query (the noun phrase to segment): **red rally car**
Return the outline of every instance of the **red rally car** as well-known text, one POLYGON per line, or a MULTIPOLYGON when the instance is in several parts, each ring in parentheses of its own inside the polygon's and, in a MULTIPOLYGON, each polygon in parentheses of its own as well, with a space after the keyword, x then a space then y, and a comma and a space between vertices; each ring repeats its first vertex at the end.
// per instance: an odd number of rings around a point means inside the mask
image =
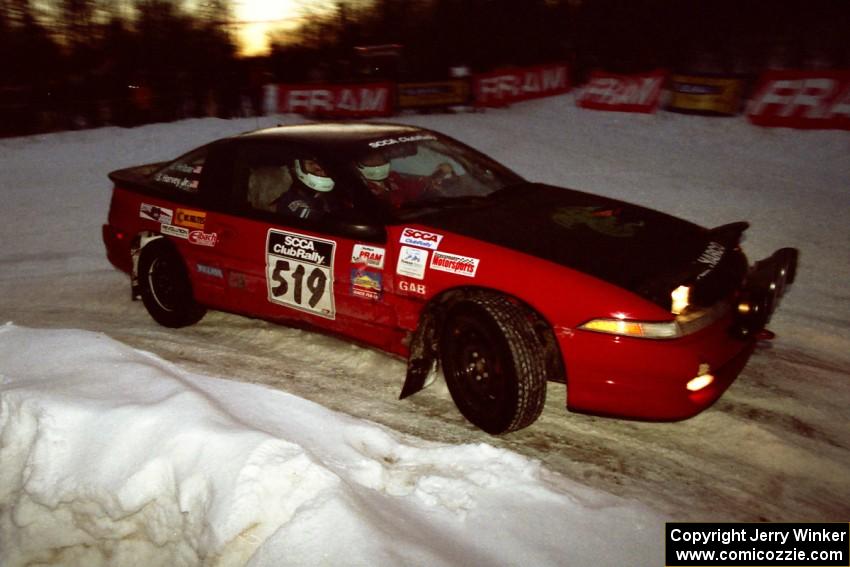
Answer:
POLYGON ((444 135, 410 126, 362 123, 358 124, 313 124, 272 128, 215 141, 169 162, 134 167, 110 173, 115 188, 103 237, 110 262, 131 277, 132 291, 158 323, 174 328, 196 323, 208 307, 337 333, 407 358, 408 368, 401 398, 421 390, 440 368, 457 407, 468 420, 491 434, 505 433, 531 425, 543 410, 547 381, 566 382, 568 409, 631 418, 676 421, 696 414, 716 400, 745 366, 755 342, 796 271, 797 251, 787 247, 751 267, 738 244, 748 224, 740 222, 709 229, 646 208, 582 192, 528 182, 499 163, 444 135))

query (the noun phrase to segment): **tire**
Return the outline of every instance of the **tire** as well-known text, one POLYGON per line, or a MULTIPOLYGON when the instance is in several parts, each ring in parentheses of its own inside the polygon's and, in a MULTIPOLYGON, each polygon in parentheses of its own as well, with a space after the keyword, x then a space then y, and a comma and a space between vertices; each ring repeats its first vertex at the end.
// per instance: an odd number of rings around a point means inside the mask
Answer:
POLYGON ((161 325, 172 328, 184 327, 198 322, 206 313, 206 309, 195 301, 191 285, 185 265, 180 255, 169 242, 163 239, 158 239, 146 245, 142 250, 138 265, 139 290, 144 304, 151 317, 161 325))
POLYGON ((501 434, 521 429, 533 423, 542 412, 546 394, 546 347, 534 327, 533 318, 525 308, 500 295, 484 292, 476 292, 453 306, 447 314, 440 335, 439 346, 441 363, 450 393, 460 412, 473 424, 491 434, 501 434))

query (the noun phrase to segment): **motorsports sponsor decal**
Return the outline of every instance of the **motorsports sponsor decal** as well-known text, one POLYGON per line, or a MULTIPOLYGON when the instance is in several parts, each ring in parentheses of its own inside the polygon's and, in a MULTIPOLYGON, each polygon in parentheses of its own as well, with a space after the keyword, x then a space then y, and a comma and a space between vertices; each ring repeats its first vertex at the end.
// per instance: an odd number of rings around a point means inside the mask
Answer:
POLYGON ((353 247, 351 263, 356 264, 363 264, 367 266, 382 269, 384 266, 385 257, 386 253, 384 248, 380 248, 361 244, 357 244, 353 247))
POLYGON ((189 232, 188 228, 175 226, 168 224, 162 224, 160 228, 161 233, 164 235, 172 236, 183 239, 189 239, 189 232))
POLYGON ((205 225, 206 217, 206 213, 203 211, 192 210, 179 208, 176 211, 174 218, 174 224, 190 228, 203 229, 205 225))
POLYGON ((400 241, 403 244, 422 247, 432 250, 436 250, 444 236, 442 235, 407 227, 402 230, 400 241))
POLYGON ((443 252, 435 251, 432 256, 430 266, 431 269, 470 277, 475 277, 480 260, 476 258, 472 258, 443 252))
POLYGON ((406 246, 401 246, 396 271, 400 275, 406 276, 421 280, 424 279, 425 270, 427 265, 429 251, 418 248, 406 246))
POLYGON ((661 90, 666 77, 666 71, 658 70, 648 74, 630 75, 614 74, 596 70, 592 72, 589 82, 577 94, 576 103, 579 107, 588 109, 646 113, 654 113, 659 105, 661 90))
POLYGON ((193 244, 202 246, 213 247, 217 244, 218 238, 217 233, 206 233, 201 230, 194 230, 188 233, 188 241, 193 244))
POLYGON ((140 218, 151 220, 164 224, 172 224, 173 220, 173 211, 170 209, 143 203, 140 206, 140 218))
POLYGON ((568 68, 566 64, 555 64, 500 71, 477 75, 473 78, 473 89, 476 106, 502 106, 516 102, 566 93, 571 89, 568 77, 568 68))
POLYGON ((834 129, 850 130, 850 71, 813 71, 771 70, 763 74, 747 108, 747 116, 750 122, 759 126, 776 127, 834 129))
POLYGON ((333 85, 279 85, 278 100, 278 111, 282 113, 296 113, 323 116, 356 117, 387 116, 392 112, 393 85, 389 83, 372 83, 367 84, 333 85))
POLYGON ((302 234, 270 229, 267 234, 266 253, 266 273, 269 301, 288 307, 330 319, 335 319, 333 276, 333 265, 336 242, 302 234))
POLYGON ((352 268, 350 272, 351 284, 351 291, 352 295, 375 300, 380 299, 382 290, 382 274, 377 272, 370 271, 358 268, 352 268))

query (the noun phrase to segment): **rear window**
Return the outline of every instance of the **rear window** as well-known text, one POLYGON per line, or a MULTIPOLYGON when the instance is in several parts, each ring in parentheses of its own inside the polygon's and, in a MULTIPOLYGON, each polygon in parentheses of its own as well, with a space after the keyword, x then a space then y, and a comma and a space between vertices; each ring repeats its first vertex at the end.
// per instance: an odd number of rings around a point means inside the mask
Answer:
POLYGON ((153 174, 152 178, 155 184, 163 189, 172 191, 177 190, 187 193, 194 194, 198 192, 204 165, 209 148, 204 147, 189 153, 170 163, 153 174))

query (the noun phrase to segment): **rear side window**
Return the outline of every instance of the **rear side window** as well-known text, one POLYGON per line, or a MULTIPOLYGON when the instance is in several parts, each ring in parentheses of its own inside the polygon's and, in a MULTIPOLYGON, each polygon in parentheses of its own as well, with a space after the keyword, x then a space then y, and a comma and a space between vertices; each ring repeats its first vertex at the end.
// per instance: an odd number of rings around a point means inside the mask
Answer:
POLYGON ((162 168, 153 175, 153 180, 155 184, 165 190, 171 191, 175 190, 192 194, 198 194, 201 176, 209 149, 204 147, 185 155, 162 168))

